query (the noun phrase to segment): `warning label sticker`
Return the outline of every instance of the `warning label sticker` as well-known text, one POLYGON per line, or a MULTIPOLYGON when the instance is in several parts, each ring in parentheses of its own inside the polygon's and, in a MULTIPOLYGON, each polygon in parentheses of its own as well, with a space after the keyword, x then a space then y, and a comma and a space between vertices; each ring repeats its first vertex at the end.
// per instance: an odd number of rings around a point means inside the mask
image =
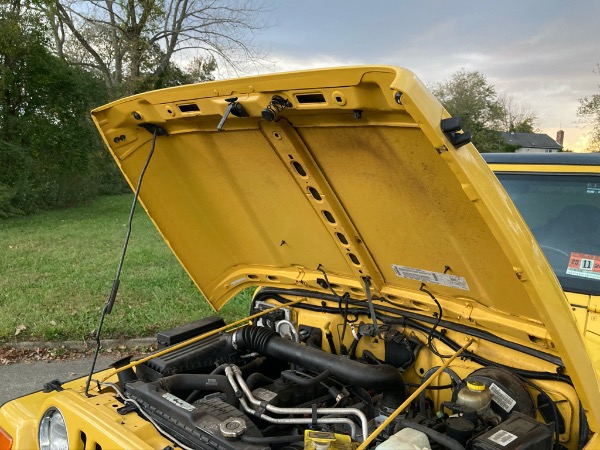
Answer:
POLYGON ((176 396, 169 393, 164 393, 162 396, 163 398, 179 407, 188 411, 192 411, 196 409, 194 406, 177 397, 176 396))
POLYGON ((496 385, 497 384, 492 383, 489 388, 492 395, 492 400, 508 413, 512 410, 516 403, 516 401, 511 397, 502 389, 496 385))
POLYGON ((463 277, 430 271, 429 271, 392 264, 392 268, 397 276, 403 278, 415 280, 423 282, 446 286, 468 291, 469 289, 467 282, 463 277))
POLYGON ((499 430, 488 438, 490 440, 497 444, 498 444, 504 447, 513 441, 517 439, 517 436, 507 431, 503 430, 499 430))
POLYGON ((580 253, 572 252, 569 259, 568 267, 566 271, 567 274, 582 277, 596 279, 600 279, 600 256, 580 253))

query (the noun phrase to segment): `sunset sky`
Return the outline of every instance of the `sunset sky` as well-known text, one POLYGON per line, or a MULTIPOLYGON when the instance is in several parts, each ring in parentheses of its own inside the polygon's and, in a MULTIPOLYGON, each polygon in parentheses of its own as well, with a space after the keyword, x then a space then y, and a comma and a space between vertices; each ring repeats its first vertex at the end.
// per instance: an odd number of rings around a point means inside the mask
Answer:
POLYGON ((516 101, 528 104, 539 117, 538 127, 553 138, 561 127, 565 132, 565 148, 578 151, 584 150, 585 127, 576 113, 580 98, 600 92, 600 76, 596 72, 600 57, 600 1, 547 1, 507 0, 501 2, 456 0, 452 1, 350 0, 267 1, 270 10, 264 16, 268 26, 255 37, 255 43, 269 52, 272 66, 262 71, 283 71, 344 65, 371 64, 398 65, 412 70, 425 84, 430 85, 443 81, 461 68, 482 72, 498 92, 512 95, 516 101))

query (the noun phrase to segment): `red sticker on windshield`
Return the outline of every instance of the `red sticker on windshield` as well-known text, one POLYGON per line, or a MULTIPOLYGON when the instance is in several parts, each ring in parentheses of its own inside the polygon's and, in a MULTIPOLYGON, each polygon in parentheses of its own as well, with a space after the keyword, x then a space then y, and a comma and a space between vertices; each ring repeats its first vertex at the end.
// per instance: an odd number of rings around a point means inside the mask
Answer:
POLYGON ((566 271, 567 274, 582 277, 596 279, 600 279, 600 256, 574 252, 570 255, 568 267, 566 271))

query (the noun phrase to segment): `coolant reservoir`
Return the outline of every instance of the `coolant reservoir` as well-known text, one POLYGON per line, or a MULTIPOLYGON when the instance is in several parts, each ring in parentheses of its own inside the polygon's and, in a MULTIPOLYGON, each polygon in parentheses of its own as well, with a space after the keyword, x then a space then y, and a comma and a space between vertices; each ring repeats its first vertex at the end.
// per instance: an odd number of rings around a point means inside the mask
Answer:
POLYGON ((415 430, 411 428, 405 428, 392 436, 387 440, 376 447, 376 450, 431 450, 431 448, 428 437, 423 432, 415 430))
POLYGON ((478 415, 482 415, 489 409, 492 399, 490 390, 484 383, 475 380, 467 381, 467 385, 460 390, 457 397, 456 404, 472 408, 476 410, 478 415))

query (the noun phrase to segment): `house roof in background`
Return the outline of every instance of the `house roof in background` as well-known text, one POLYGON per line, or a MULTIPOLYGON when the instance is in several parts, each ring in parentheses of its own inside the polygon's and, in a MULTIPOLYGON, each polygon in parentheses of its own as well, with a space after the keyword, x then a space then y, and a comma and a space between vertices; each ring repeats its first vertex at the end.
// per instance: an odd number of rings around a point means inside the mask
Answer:
POLYGON ((562 152, 558 153, 482 153, 482 156, 487 163, 506 164, 523 164, 546 165, 600 165, 600 153, 583 153, 562 152))
POLYGON ((562 147, 559 143, 546 134, 536 133, 526 133, 502 132, 501 135, 505 142, 510 145, 515 145, 524 148, 533 148, 556 149, 561 149, 562 147))

